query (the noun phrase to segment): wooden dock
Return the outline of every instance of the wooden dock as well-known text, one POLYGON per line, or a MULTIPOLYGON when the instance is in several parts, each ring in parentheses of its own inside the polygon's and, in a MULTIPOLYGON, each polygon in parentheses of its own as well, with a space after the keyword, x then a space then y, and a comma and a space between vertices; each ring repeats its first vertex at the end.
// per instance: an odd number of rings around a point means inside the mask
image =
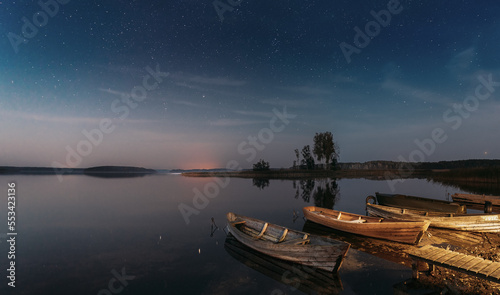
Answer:
POLYGON ((413 260, 413 277, 418 279, 418 261, 426 262, 429 266, 429 271, 433 272, 434 266, 438 266, 458 271, 477 277, 498 283, 500 283, 500 262, 495 262, 478 257, 440 248, 430 245, 426 245, 408 254, 413 260))

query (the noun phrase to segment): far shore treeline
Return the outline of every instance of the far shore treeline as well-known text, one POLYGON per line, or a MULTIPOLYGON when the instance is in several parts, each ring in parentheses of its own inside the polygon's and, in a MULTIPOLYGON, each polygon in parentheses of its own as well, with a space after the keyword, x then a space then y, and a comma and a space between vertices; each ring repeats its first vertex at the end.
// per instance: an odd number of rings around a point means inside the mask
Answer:
POLYGON ((211 171, 182 173, 186 176, 201 177, 236 177, 260 179, 290 179, 313 178, 363 178, 381 180, 390 180, 412 178, 421 178, 445 184, 468 188, 473 190, 479 186, 493 186, 492 191, 500 191, 500 160, 493 159, 489 160, 478 159, 432 162, 400 162, 380 160, 361 163, 357 162, 339 162, 339 147, 334 141, 331 132, 316 133, 313 139, 313 146, 306 145, 300 150, 295 148, 294 153, 295 157, 290 168, 272 169, 271 164, 263 159, 254 164, 252 170, 232 171, 211 171))
POLYGON ((297 149, 290 151, 290 155, 294 157, 290 167, 277 169, 272 169, 269 162, 261 159, 253 165, 253 169, 247 170, 230 171, 226 169, 160 170, 149 169, 140 167, 120 166, 103 166, 87 168, 69 168, 27 167, 0 166, 0 175, 16 175, 79 174, 100 177, 127 177, 142 176, 164 172, 181 173, 185 176, 198 177, 233 177, 279 179, 322 178, 363 178, 383 180, 388 180, 408 178, 425 178, 430 180, 452 185, 458 183, 473 186, 483 183, 500 186, 500 160, 492 159, 477 159, 431 162, 399 162, 382 160, 378 161, 358 162, 339 162, 339 147, 334 141, 332 132, 316 133, 313 139, 313 146, 305 145, 301 150, 297 149))
MULTIPOLYGON (((300 152, 298 148, 294 150, 295 156, 291 169, 298 170, 334 170, 338 169, 338 164, 339 150, 338 145, 334 142, 332 133, 327 131, 322 133, 316 133, 313 139, 314 144, 312 150, 310 145, 305 145, 300 152), (317 159, 318 163, 315 163, 317 159)), ((253 171, 265 171, 270 170, 270 163, 260 158, 260 161, 253 165, 253 171)))
MULTIPOLYGON (((316 133, 313 139, 313 147, 306 145, 300 150, 294 149, 295 158, 291 167, 272 170, 270 163, 262 159, 253 165, 253 171, 258 172, 258 176, 281 177, 306 177, 313 176, 322 177, 326 176, 337 177, 370 177, 389 179, 421 177, 426 176, 434 179, 464 181, 470 181, 494 183, 500 183, 500 160, 482 160, 478 159, 450 161, 428 162, 404 162, 384 161, 352 162, 342 163, 338 162, 339 154, 339 146, 334 142, 332 132, 316 133)), ((242 171, 240 177, 250 177, 253 173, 246 171, 242 171)))
POLYGON ((102 166, 86 168, 59 168, 55 169, 51 167, 24 167, 4 166, 0 166, 0 174, 11 175, 49 175, 53 174, 76 175, 81 175, 79 174, 94 176, 105 175, 109 176, 132 175, 144 175, 157 173, 157 170, 139 167, 125 166, 102 166))

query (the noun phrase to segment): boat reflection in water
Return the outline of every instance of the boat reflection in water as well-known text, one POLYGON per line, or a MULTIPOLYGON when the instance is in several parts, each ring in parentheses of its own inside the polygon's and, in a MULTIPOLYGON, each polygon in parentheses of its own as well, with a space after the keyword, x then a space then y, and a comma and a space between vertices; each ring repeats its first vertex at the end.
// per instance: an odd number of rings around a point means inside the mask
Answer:
POLYGON ((230 233, 226 238, 224 248, 231 256, 249 267, 277 281, 290 286, 294 289, 297 289, 308 294, 339 294, 343 289, 341 281, 338 275, 315 268, 302 265, 286 261, 269 256, 256 251, 246 246, 238 241, 230 233))
POLYGON ((405 253, 407 248, 414 247, 411 245, 405 244, 358 235, 346 232, 339 231, 308 220, 304 223, 303 230, 312 234, 324 236, 350 243, 352 248, 400 265, 404 265, 411 268, 411 260, 405 253))

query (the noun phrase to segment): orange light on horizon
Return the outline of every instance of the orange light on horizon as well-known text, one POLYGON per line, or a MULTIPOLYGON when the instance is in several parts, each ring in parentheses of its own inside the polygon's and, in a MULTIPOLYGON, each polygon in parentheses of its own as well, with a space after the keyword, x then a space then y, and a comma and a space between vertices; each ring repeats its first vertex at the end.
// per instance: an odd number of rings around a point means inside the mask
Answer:
POLYGON ((209 160, 205 161, 198 161, 188 162, 181 165, 180 169, 188 170, 189 169, 209 169, 224 168, 225 164, 220 163, 220 162, 209 160))

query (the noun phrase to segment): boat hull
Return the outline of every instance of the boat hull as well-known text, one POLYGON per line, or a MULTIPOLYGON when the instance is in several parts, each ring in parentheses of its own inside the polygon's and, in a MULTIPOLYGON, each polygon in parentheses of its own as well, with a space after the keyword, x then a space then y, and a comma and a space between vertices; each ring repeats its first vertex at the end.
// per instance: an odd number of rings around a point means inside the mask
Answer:
POLYGON ((432 227, 457 230, 479 232, 500 232, 500 214, 474 214, 456 215, 448 213, 414 210, 410 209, 403 209, 367 203, 367 211, 370 216, 375 216, 389 219, 404 220, 422 221, 426 220, 430 221, 430 226, 432 227))
POLYGON ((452 195, 452 199, 456 202, 464 203, 469 204, 474 204, 485 205, 486 202, 490 202, 493 206, 500 206, 500 196, 477 195, 473 194, 459 194, 457 193, 452 195))
POLYGON ((401 208, 423 210, 429 210, 441 212, 445 212, 459 214, 466 214, 466 206, 461 205, 457 203, 449 202, 443 200, 439 200, 427 198, 412 196, 397 194, 386 194, 376 193, 377 203, 381 205, 394 207, 401 208))
POLYGON ((229 232, 241 243, 259 252, 276 258, 301 264, 325 270, 331 272, 337 272, 340 267, 351 244, 325 237, 313 235, 272 224, 256 219, 231 213, 227 214, 229 232), (286 229, 286 237, 282 242, 278 241, 286 229), (265 226, 266 228, 261 237, 255 232, 260 232, 265 226), (301 240, 308 242, 301 243, 301 240), (299 244, 293 242, 297 240, 299 244))
POLYGON ((252 249, 236 240, 232 234, 228 234, 224 246, 225 250, 234 258, 247 266, 279 282, 287 284, 302 291, 307 294, 339 294, 343 287, 339 276, 326 271, 275 258, 252 249), (285 281, 283 278, 287 278, 285 281))
POLYGON ((370 237, 410 244, 418 244, 429 226, 430 222, 426 221, 402 221, 388 220, 339 211, 311 206, 309 207, 304 207, 303 211, 306 218, 311 221, 337 230, 370 237), (356 222, 356 220, 365 220, 365 222, 356 222), (341 219, 337 218, 340 212, 341 219))

